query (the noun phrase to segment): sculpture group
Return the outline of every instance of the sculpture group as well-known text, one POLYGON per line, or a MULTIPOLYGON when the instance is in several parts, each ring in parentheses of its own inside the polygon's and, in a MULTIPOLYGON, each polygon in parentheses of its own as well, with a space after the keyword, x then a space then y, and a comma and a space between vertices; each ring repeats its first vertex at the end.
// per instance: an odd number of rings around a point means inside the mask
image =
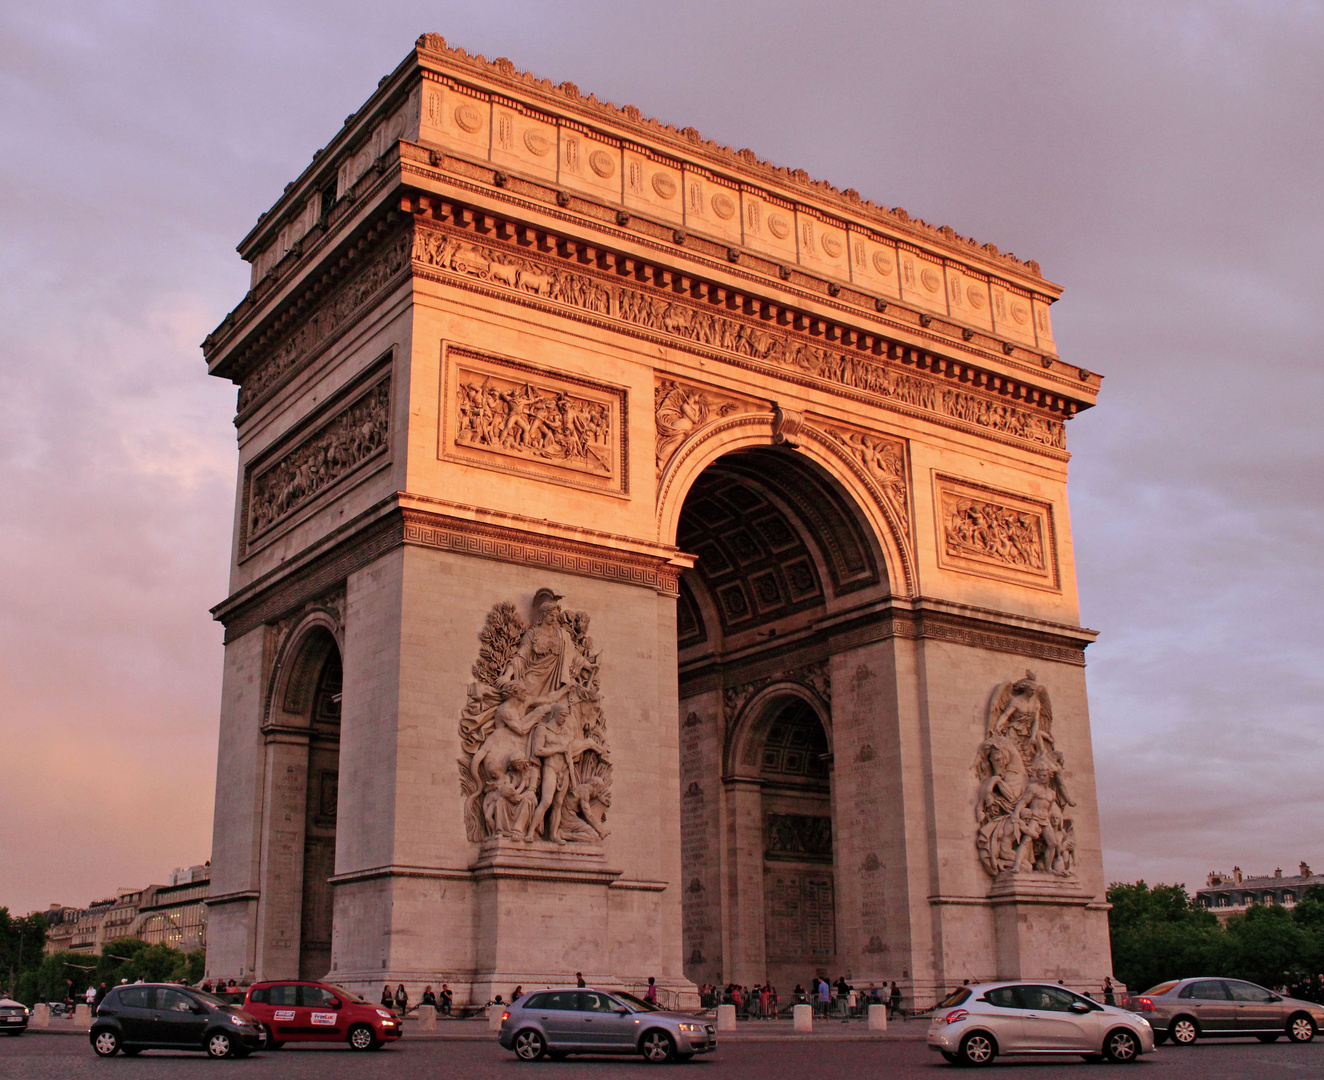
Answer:
POLYGON ((1071 874, 1075 859, 1074 822, 1065 815, 1074 804, 1063 782, 1064 758, 1055 748, 1051 731, 1052 710, 1048 692, 1028 670, 1024 679, 1003 684, 994 691, 989 708, 986 736, 979 748, 976 770, 980 783, 977 800, 977 843, 981 862, 988 873, 1039 871, 1065 877, 1071 874))
POLYGON ((543 587, 535 594, 527 624, 511 602, 499 603, 489 612, 460 725, 463 755, 460 764, 466 831, 471 842, 494 836, 525 842, 544 840, 558 844, 596 842, 610 834, 604 820, 610 803, 611 766, 599 696, 599 661, 588 633, 588 614, 564 611, 555 592, 543 587))

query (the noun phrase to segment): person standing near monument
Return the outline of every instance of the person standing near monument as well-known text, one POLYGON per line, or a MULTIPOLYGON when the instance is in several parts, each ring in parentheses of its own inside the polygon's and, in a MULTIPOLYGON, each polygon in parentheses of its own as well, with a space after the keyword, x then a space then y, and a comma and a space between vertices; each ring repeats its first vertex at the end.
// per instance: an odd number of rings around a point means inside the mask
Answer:
POLYGON ((655 1007, 658 1002, 658 995, 655 977, 650 976, 648 979, 648 985, 643 999, 655 1007))
POLYGON ((894 979, 891 983, 888 1003, 889 1007, 889 1014, 890 1018, 894 1018, 899 1015, 901 1009, 902 999, 902 995, 897 983, 894 979))

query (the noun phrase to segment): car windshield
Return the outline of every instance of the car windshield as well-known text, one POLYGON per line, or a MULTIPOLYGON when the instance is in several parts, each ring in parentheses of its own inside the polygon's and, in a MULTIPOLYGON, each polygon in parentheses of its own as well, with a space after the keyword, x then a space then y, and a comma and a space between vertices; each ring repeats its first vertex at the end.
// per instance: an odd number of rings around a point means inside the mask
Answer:
POLYGON ((209 1005, 220 1007, 228 1005, 229 1003, 216 997, 213 994, 190 988, 189 993, 203 1002, 209 1005))
POLYGON ((968 987, 961 987, 948 994, 935 1008, 949 1008, 963 1004, 969 999, 971 992, 968 987))
POLYGON ((651 1004, 631 994, 623 992, 613 992, 615 996, 635 1011, 642 1012, 649 1012, 658 1011, 657 1006, 651 1004))
POLYGON ((1179 979, 1158 984, 1158 985, 1144 992, 1144 996, 1160 996, 1169 992, 1172 988, 1176 986, 1179 979))
POLYGON ((355 994, 346 990, 339 986, 331 984, 327 984, 331 990, 344 999, 357 1004, 370 1004, 366 1000, 355 994))

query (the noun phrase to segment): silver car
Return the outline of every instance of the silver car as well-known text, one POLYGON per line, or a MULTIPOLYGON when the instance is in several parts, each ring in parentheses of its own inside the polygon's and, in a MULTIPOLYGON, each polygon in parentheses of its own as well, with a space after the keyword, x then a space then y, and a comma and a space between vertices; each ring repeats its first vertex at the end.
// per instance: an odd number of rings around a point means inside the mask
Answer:
POLYGON ((1057 984, 1029 982, 992 982, 963 987, 949 995, 935 1008, 928 1036, 928 1046, 954 1064, 988 1065, 1000 1054, 1079 1055, 1091 1061, 1103 1058, 1119 1063, 1131 1062, 1154 1049, 1154 1034, 1148 1022, 1141 1016, 1120 1008, 1100 1004, 1057 984))
POLYGON ((503 1013, 499 1042, 523 1060, 534 1061, 547 1056, 558 1060, 572 1053, 605 1054, 642 1054, 647 1061, 659 1063, 674 1060, 686 1060, 699 1053, 710 1053, 717 1048, 715 1026, 701 1018, 684 1013, 663 1011, 628 993, 590 988, 551 988, 523 995, 503 1013))
POLYGON ((1178 1045, 1189 1045, 1202 1037, 1255 1037, 1270 1043, 1285 1034, 1294 1042, 1305 1043, 1312 1041, 1320 1025, 1324 1023, 1324 1007, 1314 1003, 1282 996, 1255 984, 1240 980, 1205 977, 1174 980, 1157 985, 1144 993, 1124 1000, 1124 1005, 1148 1019, 1155 1031, 1155 1040, 1160 1044, 1170 1038, 1178 1045))

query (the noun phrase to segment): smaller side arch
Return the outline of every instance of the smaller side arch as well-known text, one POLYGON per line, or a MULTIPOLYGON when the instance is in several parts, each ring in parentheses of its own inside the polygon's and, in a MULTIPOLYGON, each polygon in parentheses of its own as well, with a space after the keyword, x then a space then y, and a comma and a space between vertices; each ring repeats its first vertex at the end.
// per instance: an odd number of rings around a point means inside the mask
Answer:
POLYGON ((309 723, 313 695, 325 663, 334 649, 343 658, 343 629, 334 612, 328 608, 319 607, 306 612, 287 633, 277 652, 271 673, 263 724, 264 728, 275 726, 305 726, 309 723))
POLYGON ((799 682, 784 680, 774 682, 761 689, 741 707, 730 727, 723 753, 723 780, 759 781, 761 773, 759 751, 767 732, 790 698, 801 700, 813 710, 824 730, 831 754, 833 746, 833 737, 830 707, 813 689, 799 682))

